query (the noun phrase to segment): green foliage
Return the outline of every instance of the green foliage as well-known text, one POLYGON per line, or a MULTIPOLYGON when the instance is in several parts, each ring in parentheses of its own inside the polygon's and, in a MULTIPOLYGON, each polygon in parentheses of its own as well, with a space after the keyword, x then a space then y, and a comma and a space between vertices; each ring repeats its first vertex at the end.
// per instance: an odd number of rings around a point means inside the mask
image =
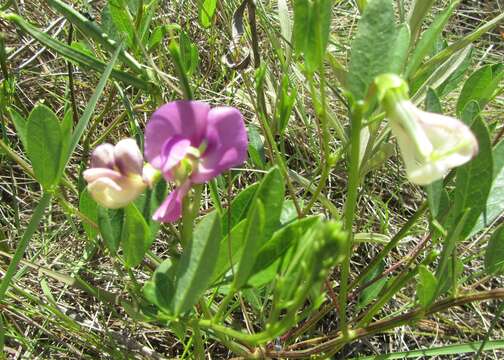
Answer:
MULTIPOLYGON (((97 222, 100 233, 103 240, 111 255, 115 256, 119 248, 121 242, 121 238, 123 233, 123 227, 125 215, 123 209, 117 209, 115 210, 98 207, 98 211, 97 222)), ((142 239, 137 242, 140 243, 146 240, 142 239)))
POLYGON ((210 28, 213 22, 213 19, 215 15, 217 6, 217 0, 200 0, 199 3, 199 21, 201 25, 205 28, 210 28))
POLYGON ((248 152, 250 157, 254 164, 258 168, 264 168, 266 160, 264 150, 264 145, 259 132, 258 128, 252 125, 248 127, 248 137, 249 141, 248 152))
MULTIPOLYGON (((269 239, 273 233, 280 225, 280 216, 285 195, 285 186, 283 178, 278 168, 274 167, 268 172, 262 180, 253 199, 253 203, 260 201, 264 204, 268 203, 267 212, 267 216, 264 222, 264 230, 257 240, 260 245, 264 244, 269 239)), ((253 208, 248 210, 247 219, 251 215, 253 208)))
POLYGON ((396 69, 391 68, 394 46, 397 36, 395 21, 394 11, 391 0, 370 0, 359 23, 356 36, 352 43, 348 79, 348 87, 356 99, 363 99, 366 95, 369 85, 373 82, 375 77, 384 73, 395 72, 396 69))
POLYGON ((426 266, 420 264, 418 273, 419 275, 419 279, 417 285, 416 291, 419 302, 422 308, 426 309, 432 304, 435 299, 436 294, 436 290, 438 286, 438 282, 434 274, 431 273, 426 266))
MULTIPOLYGON (((383 277, 372 284, 365 287, 359 296, 357 306, 358 309, 363 309, 377 298, 380 293, 387 283, 387 277, 383 277)), ((385 269, 385 264, 383 261, 378 264, 369 272, 367 276, 363 278, 362 283, 366 284, 371 281, 382 273, 385 269)))
POLYGON ((499 84, 500 80, 504 77, 504 65, 498 65, 487 65, 474 72, 466 81, 459 96, 457 104, 457 113, 460 115, 470 101, 476 101, 482 109, 492 97, 499 84))
POLYGON ((487 274, 492 275, 499 274, 504 272, 504 225, 501 225, 495 230, 490 239, 487 246, 485 253, 485 259, 484 263, 487 274))
MULTIPOLYGON (((95 224, 99 223, 98 222, 98 205, 92 198, 88 191, 84 190, 80 195, 79 207, 79 211, 95 224)), ((82 224, 85 231, 87 235, 90 240, 94 239, 98 234, 98 229, 87 222, 83 222, 82 224)))
POLYGON ((435 1, 436 0, 414 0, 409 15, 409 26, 411 31, 411 35, 413 39, 417 38, 423 21, 426 16, 431 8, 435 1))
POLYGON ((321 219, 315 216, 299 220, 291 223, 275 232, 271 239, 261 248, 254 265, 252 273, 255 274, 249 279, 248 283, 255 288, 265 285, 274 279, 280 269, 285 268, 293 254, 299 243, 306 241, 305 237, 311 236, 312 229, 316 228, 321 219))
POLYGON ((252 206, 249 216, 247 218, 243 238, 244 236, 243 252, 236 271, 234 275, 233 289, 238 289, 245 285, 252 272, 252 269, 261 245, 259 241, 264 231, 265 217, 265 209, 261 200, 257 198, 252 206))
POLYGON ((495 221, 504 211, 504 202, 502 201, 504 198, 504 141, 501 141, 493 150, 493 174, 492 178, 493 180, 489 195, 487 199, 486 206, 477 223, 473 229, 472 234, 478 232, 495 221))
POLYGON ((27 134, 26 136, 27 128, 27 121, 20 113, 15 110, 10 108, 8 110, 11 120, 15 126, 16 132, 26 152, 27 149, 27 134))
POLYGON ((219 251, 219 242, 221 235, 221 227, 220 218, 218 214, 214 212, 205 217, 201 222, 196 225, 193 238, 189 245, 187 246, 178 263, 175 278, 173 301, 170 304, 171 314, 178 315, 190 309, 197 303, 200 296, 207 288, 210 283, 212 274, 216 265, 217 255, 219 251))
MULTIPOLYGON (((450 17, 460 2, 460 0, 456 0, 451 2, 449 6, 437 16, 431 25, 422 35, 415 47, 407 66, 406 72, 406 76, 409 76, 417 70, 426 56, 432 51, 438 38, 450 17)), ((416 27, 417 23, 415 13, 410 20, 410 25, 412 28, 412 33, 418 31, 416 27)), ((417 1, 415 5, 419 5, 421 3, 429 3, 429 1, 417 1)))
POLYGON ((479 147, 479 153, 472 161, 458 168, 457 172, 456 187, 454 195, 454 216, 458 216, 467 209, 469 210, 464 228, 460 235, 463 238, 467 237, 478 220, 481 213, 485 210, 486 200, 489 194, 492 185, 493 163, 491 143, 489 135, 489 131, 482 119, 478 117, 474 123, 472 129, 478 141, 479 147))
POLYGON ((316 0, 312 1, 306 0, 299 0, 294 2, 294 22, 293 41, 295 50, 299 54, 304 54, 305 64, 306 71, 313 72, 322 64, 329 37, 331 15, 333 2, 332 0, 316 0))
MULTIPOLYGON (((124 208, 124 223, 122 227, 121 245, 124 255, 125 265, 130 268, 137 266, 143 261, 145 253, 147 250, 151 239, 149 227, 139 209, 132 203, 124 208)), ((104 231, 108 232, 111 227, 113 237, 113 226, 115 225, 104 223, 104 231)), ((105 241, 113 252, 115 245, 114 241, 105 241)))
POLYGON ((28 118, 26 128, 26 133, 27 153, 31 161, 36 178, 43 188, 47 190, 57 183, 62 170, 62 155, 67 150, 63 148, 63 134, 59 120, 53 112, 45 105, 39 104, 33 109, 28 118))

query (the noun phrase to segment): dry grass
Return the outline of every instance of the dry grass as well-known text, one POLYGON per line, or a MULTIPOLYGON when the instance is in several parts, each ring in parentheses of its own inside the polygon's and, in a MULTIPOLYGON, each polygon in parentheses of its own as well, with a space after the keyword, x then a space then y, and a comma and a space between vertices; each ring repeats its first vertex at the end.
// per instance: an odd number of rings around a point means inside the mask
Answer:
MULTIPOLYGON (((8 323, 6 348, 9 359, 86 359, 111 358, 118 359, 175 357, 183 355, 184 347, 170 332, 159 326, 132 321, 117 307, 106 306, 80 291, 50 279, 38 271, 25 266, 18 275, 1 310, 8 323)), ((99 244, 89 241, 78 219, 55 202, 26 253, 25 262, 67 274, 78 274, 93 284, 126 296, 131 282, 100 249, 99 244)), ((246 86, 243 77, 225 69, 219 61, 228 45, 230 31, 228 25, 234 5, 221 3, 215 30, 205 31, 196 26, 197 16, 193 2, 164 3, 156 16, 155 23, 177 23, 187 28, 200 53, 200 71, 197 78, 197 97, 216 103, 234 104, 244 110, 248 122, 255 123, 248 99, 244 93, 246 86)), ((379 353, 406 350, 483 339, 497 306, 494 302, 464 306, 420 322, 414 327, 404 326, 386 334, 370 338, 343 349, 338 358, 343 359, 353 354, 379 353)), ((16 54, 9 59, 9 68, 16 79, 15 106, 26 114, 38 101, 43 101, 62 115, 68 91, 68 64, 59 56, 33 42, 10 24, 0 20, 0 27, 6 35, 6 44, 16 54)), ((366 179, 358 207, 357 222, 359 232, 375 232, 393 236, 424 198, 423 191, 404 182, 399 159, 395 156, 366 179)), ((0 236, 4 233, 7 241, 0 242, 0 249, 12 253, 40 196, 38 185, 17 166, 0 155, 0 236)), ((309 179, 315 175, 320 156, 317 147, 315 125, 298 115, 289 125, 286 146, 290 168, 309 179)), ((504 10, 499 0, 486 1, 464 1, 445 34, 450 39, 463 35, 504 10)), ((332 35, 338 46, 334 53, 345 64, 350 40, 355 29, 357 12, 351 1, 340 1, 335 11, 332 35)), ((501 62, 504 57, 504 43, 498 29, 477 42, 473 68, 488 63, 501 62)), ((97 82, 98 74, 74 67, 74 94, 81 113, 97 82)), ((59 17, 42 1, 19 1, 23 16, 45 28, 59 17)), ((273 72, 278 70, 272 47, 264 33, 265 19, 276 24, 275 3, 266 1, 259 6, 266 11, 260 25, 262 56, 273 72)), ((342 162, 331 174, 325 196, 340 210, 343 204, 346 180, 345 166, 342 162)), ((97 114, 104 109, 108 96, 112 95, 112 110, 105 113, 90 141, 94 141, 123 110, 123 103, 110 87, 98 106, 97 114)), ((422 221, 387 260, 387 268, 404 257, 425 232, 427 221, 422 221)), ((499 130, 504 109, 504 98, 501 94, 485 111, 486 119, 499 130)), ((360 246, 353 261, 355 270, 365 266, 380 247, 367 243, 360 246)), ((407 288, 384 308, 384 313, 392 313, 408 306, 415 289, 407 288)), ((337 328, 336 314, 331 311, 312 332, 313 336, 327 334, 337 328)), ((135 101, 135 118, 143 127, 153 107, 141 97, 135 101)), ((461 254, 481 254, 488 234, 461 245, 461 254)), ((152 251, 163 258, 174 238, 168 233, 154 243, 152 251)), ((23 154, 22 146, 5 116, 5 134, 17 154, 23 154)), ((220 345, 209 343, 207 350, 210 358, 227 358, 233 355, 220 345)), ((83 149, 79 148, 67 174, 77 183, 83 149)), ((335 95, 330 107, 335 116, 343 122, 347 121, 344 105, 335 95)), ((480 256, 465 265, 464 276, 471 276, 483 269, 480 256)), ((128 123, 126 119, 106 138, 112 142, 128 134, 128 123)), ((485 279, 479 276, 475 288, 479 290, 502 285, 502 279, 485 279)), ((69 25, 60 21, 50 33, 65 40, 69 25)), ((170 63, 162 54, 155 60, 163 71, 173 73, 170 63)), ((236 187, 243 187, 257 179, 251 171, 240 179, 236 187)), ((310 100, 300 84, 299 90, 308 114, 313 112, 310 100)), ((90 7, 98 22, 103 1, 94 1, 90 7)), ((500 323, 493 336, 499 338, 503 336, 504 322, 500 323)), ((0 274, 4 274, 8 261, 0 256, 0 274)), ((500 359, 504 354, 488 352, 485 356, 489 359, 500 359)), ((139 270, 137 279, 146 280, 150 275, 139 270)), ((68 201, 77 207, 79 201, 69 193, 68 201)), ((308 194, 298 185, 299 196, 308 198, 308 194)), ((340 141, 335 140, 332 146, 336 149, 340 141)), ((472 358, 461 354, 456 359, 472 358)), ((319 207, 314 212, 324 211, 319 207)))

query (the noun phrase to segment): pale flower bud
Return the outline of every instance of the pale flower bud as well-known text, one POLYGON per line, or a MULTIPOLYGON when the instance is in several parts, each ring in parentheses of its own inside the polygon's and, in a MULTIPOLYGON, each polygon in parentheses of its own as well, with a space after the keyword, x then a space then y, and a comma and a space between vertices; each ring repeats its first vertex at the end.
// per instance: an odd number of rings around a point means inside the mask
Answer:
POLYGON ((410 101, 401 101, 395 105, 396 109, 400 109, 389 114, 391 128, 393 133, 396 137, 406 166, 407 177, 411 182, 421 185, 427 185, 443 177, 453 168, 464 164, 471 160, 478 152, 478 143, 470 129, 462 122, 454 118, 433 113, 425 112, 417 108, 410 101), (407 114, 407 117, 396 117, 398 113, 407 114), (406 122, 411 123, 405 126, 406 122))
POLYGON ((378 95, 390 124, 392 132, 397 139, 402 157, 405 163, 407 176, 411 182, 421 185, 427 185, 442 178, 453 168, 464 164, 471 160, 478 152, 478 144, 476 138, 467 125, 457 119, 442 115, 423 111, 417 108, 407 97, 407 87, 403 80, 394 75, 386 74, 377 78, 375 82, 378 89, 378 95))
POLYGON ((134 140, 130 139, 126 139, 121 141, 115 146, 108 144, 103 144, 97 147, 92 156, 90 169, 85 170, 83 174, 84 178, 88 183, 87 189, 95 201, 105 208, 119 208, 124 207, 134 200, 145 190, 146 186, 142 177, 143 158, 134 140))

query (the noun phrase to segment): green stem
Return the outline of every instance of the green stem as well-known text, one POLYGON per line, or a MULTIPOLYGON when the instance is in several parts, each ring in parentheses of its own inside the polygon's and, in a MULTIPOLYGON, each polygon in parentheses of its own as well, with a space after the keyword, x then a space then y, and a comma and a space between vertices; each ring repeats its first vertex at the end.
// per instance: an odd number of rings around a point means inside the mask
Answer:
MULTIPOLYGON (((319 67, 320 85, 320 111, 318 111, 318 115, 320 127, 322 134, 320 141, 323 152, 322 163, 323 162, 321 176, 318 185, 313 193, 310 201, 303 210, 301 214, 306 215, 317 200, 320 193, 321 193, 325 186, 330 173, 330 169, 332 164, 330 153, 329 138, 330 137, 327 118, 326 103, 325 78, 323 63, 321 63, 319 67)), ((309 75, 309 79, 312 99, 315 103, 317 98, 315 92, 315 88, 313 80, 313 76, 309 75)))
POLYGON ((194 220, 198 214, 200 204, 202 189, 203 191, 203 185, 199 184, 193 187, 194 192, 192 196, 186 196, 183 201, 182 225, 181 238, 181 243, 184 249, 192 241, 194 224, 194 220))
POLYGON ((357 103, 352 114, 351 143, 349 174, 347 196, 344 212, 344 221, 345 229, 348 233, 348 240, 346 246, 346 255, 342 264, 340 288, 339 301, 339 314, 340 328, 343 332, 344 336, 348 336, 347 321, 346 314, 350 268, 350 259, 352 254, 353 239, 352 228, 355 212, 358 195, 359 175, 359 163, 360 141, 360 136, 362 120, 362 106, 357 103))
POLYGON ((399 242, 424 213, 428 208, 428 204, 426 200, 417 210, 414 215, 410 218, 396 234, 391 240, 370 263, 366 267, 359 275, 355 281, 350 285, 350 289, 354 288, 363 281, 363 280, 374 268, 379 263, 385 258, 392 249, 396 247, 399 242))
POLYGON ((42 219, 46 208, 49 204, 52 197, 51 193, 44 193, 36 208, 24 233, 22 238, 17 247, 14 255, 0 284, 0 302, 4 299, 7 290, 12 279, 16 273, 16 269, 24 254, 29 242, 37 229, 42 219))
POLYGON ((326 354, 333 351, 336 346, 340 348, 349 342, 357 339, 366 337, 405 325, 416 321, 421 318, 443 311, 452 307, 461 306, 472 302, 490 300, 500 299, 504 298, 504 288, 499 288, 472 294, 466 295, 455 298, 439 301, 426 310, 418 308, 407 313, 388 319, 377 321, 364 328, 359 328, 352 331, 349 338, 345 338, 341 333, 336 334, 330 339, 309 349, 296 351, 269 351, 266 355, 273 358, 295 358, 304 359, 309 358, 315 354, 326 354))

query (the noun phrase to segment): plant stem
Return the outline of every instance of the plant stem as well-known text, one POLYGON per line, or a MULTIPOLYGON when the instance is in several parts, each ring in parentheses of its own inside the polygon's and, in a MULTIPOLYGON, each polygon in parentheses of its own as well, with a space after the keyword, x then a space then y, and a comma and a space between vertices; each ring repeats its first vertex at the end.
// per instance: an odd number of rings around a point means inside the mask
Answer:
POLYGON ((359 163, 360 141, 360 136, 362 120, 362 106, 357 103, 353 110, 352 116, 351 135, 351 144, 349 174, 347 196, 344 212, 344 223, 345 229, 348 233, 348 238, 345 253, 345 258, 342 264, 339 299, 339 314, 340 328, 343 332, 345 338, 348 335, 346 312, 347 308, 348 285, 350 270, 350 259, 352 254, 353 240, 352 228, 358 195, 359 175, 359 163))
POLYGON ((183 248, 186 248, 192 240, 193 234, 194 221, 198 213, 199 209, 201 196, 203 185, 198 184, 193 187, 194 191, 193 196, 186 196, 183 201, 182 227, 181 236, 181 243, 183 248))
POLYGON ((376 334, 404 325, 417 321, 419 318, 431 315, 445 310, 452 307, 459 306, 472 302, 499 299, 504 299, 504 287, 491 290, 462 296, 440 301, 432 305, 429 309, 425 310, 418 308, 405 314, 388 319, 376 321, 364 328, 359 328, 352 331, 349 338, 345 338, 341 332, 337 334, 325 342, 311 348, 305 350, 293 351, 269 351, 266 355, 273 358, 298 358, 302 359, 309 358, 316 354, 326 354, 333 351, 336 347, 340 348, 350 341, 376 334))

